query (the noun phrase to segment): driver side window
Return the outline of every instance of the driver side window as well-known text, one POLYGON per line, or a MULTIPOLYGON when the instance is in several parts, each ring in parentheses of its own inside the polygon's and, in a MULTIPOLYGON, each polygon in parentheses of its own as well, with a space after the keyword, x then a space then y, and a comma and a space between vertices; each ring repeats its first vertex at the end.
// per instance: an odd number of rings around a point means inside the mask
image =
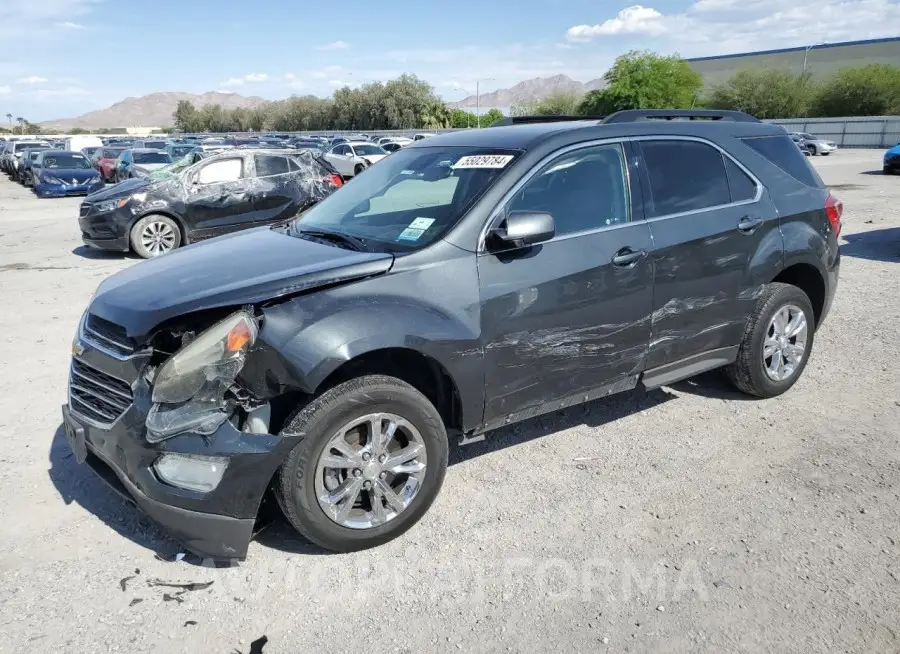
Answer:
POLYGON ((550 213, 554 219, 557 236, 595 229, 602 227, 629 222, 631 217, 625 158, 621 143, 582 148, 562 155, 548 163, 517 192, 507 206, 507 211, 529 211, 550 213))
POLYGON ((201 168, 197 175, 197 183, 202 184, 209 184, 236 181, 242 177, 243 171, 243 160, 240 158, 231 158, 213 162, 201 168))

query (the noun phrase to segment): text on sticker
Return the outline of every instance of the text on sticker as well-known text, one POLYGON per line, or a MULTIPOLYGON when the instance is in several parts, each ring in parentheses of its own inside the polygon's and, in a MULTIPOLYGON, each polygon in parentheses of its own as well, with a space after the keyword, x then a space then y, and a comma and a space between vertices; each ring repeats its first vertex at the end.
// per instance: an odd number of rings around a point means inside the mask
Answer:
POLYGON ((460 158, 456 163, 451 166, 454 169, 471 169, 475 168, 488 169, 502 169, 513 159, 513 155, 471 155, 460 158))

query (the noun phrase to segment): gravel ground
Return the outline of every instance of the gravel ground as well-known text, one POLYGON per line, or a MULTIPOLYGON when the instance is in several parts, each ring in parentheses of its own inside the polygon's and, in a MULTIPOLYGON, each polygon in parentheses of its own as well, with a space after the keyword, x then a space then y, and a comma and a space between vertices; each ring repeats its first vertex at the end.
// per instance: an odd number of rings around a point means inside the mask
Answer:
POLYGON ((734 393, 715 373, 651 393, 619 396, 501 430, 482 443, 455 450, 442 494, 428 515, 405 536, 376 550, 350 555, 324 555, 280 525, 263 533, 241 565, 219 570, 173 559, 179 547, 72 460, 61 430, 71 336, 90 295, 104 277, 138 261, 81 248, 76 220, 78 199, 40 200, 14 183, 0 179, 0 287, 5 310, 0 315, 0 498, 0 652, 248 652, 254 640, 267 635, 266 654, 309 651, 624 651, 867 652, 900 650, 900 379, 896 371, 900 333, 900 178, 880 175, 880 152, 847 150, 813 161, 845 205, 842 280, 831 316, 819 333, 810 365, 791 393, 770 401, 753 401, 734 393), (215 582, 207 589, 187 591, 151 585, 153 578, 169 582, 215 582))

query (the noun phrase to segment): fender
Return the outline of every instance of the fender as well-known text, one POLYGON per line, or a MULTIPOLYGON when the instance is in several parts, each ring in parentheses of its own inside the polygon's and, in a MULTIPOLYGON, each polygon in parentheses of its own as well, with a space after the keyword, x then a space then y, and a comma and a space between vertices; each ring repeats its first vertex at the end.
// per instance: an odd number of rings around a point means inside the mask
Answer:
POLYGON ((484 397, 484 367, 481 343, 477 272, 472 254, 457 250, 462 256, 446 260, 437 266, 409 267, 402 265, 388 274, 300 296, 263 309, 263 324, 256 344, 263 349, 255 366, 260 372, 247 376, 257 379, 265 378, 265 394, 270 396, 291 388, 311 394, 340 366, 364 354, 387 348, 400 348, 414 351, 438 362, 452 378, 459 391, 467 427, 476 427, 483 417, 484 397))

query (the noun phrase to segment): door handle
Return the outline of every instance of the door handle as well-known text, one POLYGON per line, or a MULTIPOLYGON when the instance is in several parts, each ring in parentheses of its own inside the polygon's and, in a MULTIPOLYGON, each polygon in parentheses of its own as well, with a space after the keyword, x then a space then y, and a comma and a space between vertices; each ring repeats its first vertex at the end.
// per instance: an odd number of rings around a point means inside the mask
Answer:
POLYGON ((627 267, 646 257, 648 253, 646 250, 639 250, 635 251, 628 247, 626 247, 619 250, 612 259, 612 264, 616 266, 627 267))
POLYGON ((761 218, 756 217, 744 216, 737 225, 738 230, 745 233, 751 234, 761 225, 763 221, 761 218))

